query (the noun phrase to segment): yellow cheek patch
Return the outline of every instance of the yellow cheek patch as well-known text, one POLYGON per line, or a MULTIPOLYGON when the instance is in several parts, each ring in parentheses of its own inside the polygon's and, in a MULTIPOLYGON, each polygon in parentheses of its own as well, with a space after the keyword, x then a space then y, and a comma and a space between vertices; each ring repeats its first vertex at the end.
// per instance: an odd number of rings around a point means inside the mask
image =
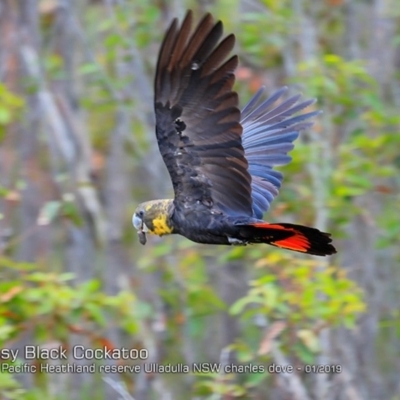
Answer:
POLYGON ((161 215, 152 220, 153 226, 153 230, 148 229, 153 234, 161 236, 166 234, 170 234, 172 232, 172 228, 168 226, 167 221, 167 216, 165 215, 161 215))

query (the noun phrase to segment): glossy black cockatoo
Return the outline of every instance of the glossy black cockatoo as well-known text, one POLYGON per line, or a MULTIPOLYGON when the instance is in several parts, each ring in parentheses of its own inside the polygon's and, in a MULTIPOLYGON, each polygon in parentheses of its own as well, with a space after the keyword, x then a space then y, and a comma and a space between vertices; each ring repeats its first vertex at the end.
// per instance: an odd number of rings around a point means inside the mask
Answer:
POLYGON ((195 242, 209 244, 240 245, 263 243, 295 251, 322 256, 336 253, 329 234, 314 228, 287 223, 267 223, 261 219, 281 186, 282 174, 272 169, 273 166, 286 164, 291 160, 287 154, 293 147, 293 142, 302 130, 309 128, 313 124, 308 120, 319 113, 315 111, 296 115, 314 101, 300 101, 300 94, 279 102, 286 90, 282 88, 266 100, 262 101, 263 89, 258 92, 242 110, 238 110, 238 94, 232 89, 235 79, 234 73, 238 63, 238 56, 229 56, 235 42, 234 34, 229 35, 222 40, 223 28, 221 21, 215 23, 211 15, 207 13, 192 33, 193 12, 189 11, 179 28, 177 18, 173 21, 165 35, 159 54, 156 68, 154 105, 156 120, 156 136, 160 152, 171 177, 175 198, 149 201, 138 205, 132 219, 142 244, 146 244, 146 232, 158 235, 179 234, 195 242))

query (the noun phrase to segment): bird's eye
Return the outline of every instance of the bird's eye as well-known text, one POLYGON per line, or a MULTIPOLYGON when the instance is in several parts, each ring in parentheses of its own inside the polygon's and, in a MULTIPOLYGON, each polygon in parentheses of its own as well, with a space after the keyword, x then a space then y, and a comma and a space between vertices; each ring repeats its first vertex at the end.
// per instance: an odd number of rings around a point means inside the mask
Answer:
POLYGON ((143 212, 142 210, 138 212, 137 215, 141 218, 143 218, 144 214, 144 210, 143 212))

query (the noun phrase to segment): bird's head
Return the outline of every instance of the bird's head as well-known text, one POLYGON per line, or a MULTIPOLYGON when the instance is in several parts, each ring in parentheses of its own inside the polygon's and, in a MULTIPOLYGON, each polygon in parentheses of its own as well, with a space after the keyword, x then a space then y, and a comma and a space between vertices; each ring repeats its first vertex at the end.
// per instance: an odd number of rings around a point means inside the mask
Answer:
POLYGON ((139 240, 142 245, 146 244, 146 233, 149 233, 161 236, 167 234, 173 233, 173 229, 170 218, 172 213, 173 205, 173 200, 166 199, 164 200, 155 200, 142 203, 137 207, 133 215, 132 220, 133 225, 138 232, 139 240))

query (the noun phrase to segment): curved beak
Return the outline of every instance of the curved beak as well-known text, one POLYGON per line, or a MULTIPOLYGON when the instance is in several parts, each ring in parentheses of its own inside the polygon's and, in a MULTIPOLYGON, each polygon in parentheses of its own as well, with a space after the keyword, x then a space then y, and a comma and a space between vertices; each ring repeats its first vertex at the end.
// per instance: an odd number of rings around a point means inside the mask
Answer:
POLYGON ((133 225, 138 232, 138 234, 139 240, 142 245, 145 245, 147 240, 145 232, 143 228, 144 228, 142 219, 135 214, 137 213, 135 213, 132 218, 132 221, 133 225))
POLYGON ((145 245, 147 240, 146 237, 146 235, 144 231, 138 231, 138 235, 140 243, 143 245, 145 245))

